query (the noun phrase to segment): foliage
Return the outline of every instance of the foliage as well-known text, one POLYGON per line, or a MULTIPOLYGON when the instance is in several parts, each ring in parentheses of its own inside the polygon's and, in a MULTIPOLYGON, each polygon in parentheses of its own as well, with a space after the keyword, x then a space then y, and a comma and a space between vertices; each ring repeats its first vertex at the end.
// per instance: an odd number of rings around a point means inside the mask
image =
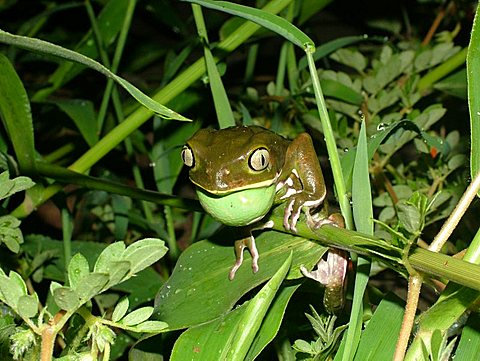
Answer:
POLYGON ((119 0, 74 2, 37 2, 24 11, 22 2, 14 0, 0 3, 0 116, 3 126, 0 132, 0 248, 0 359, 7 360, 158 359, 241 359, 330 360, 403 359, 400 342, 409 340, 410 330, 401 329, 402 317, 416 316, 414 281, 438 292, 439 298, 426 292, 420 297, 429 310, 416 312, 417 331, 406 353, 405 359, 471 359, 480 340, 475 306, 480 288, 478 251, 480 236, 475 201, 463 216, 479 189, 465 192, 468 183, 476 184, 479 136, 478 105, 478 24, 467 15, 476 12, 472 3, 415 1, 398 9, 399 18, 380 8, 360 16, 354 4, 328 0, 234 2, 203 0, 187 0, 183 2, 119 0), (281 223, 285 205, 279 204, 268 216, 274 229, 254 232, 260 255, 260 271, 252 274, 249 254, 231 282, 227 274, 234 261, 233 243, 243 230, 223 227, 200 209, 179 155, 184 142, 202 127, 226 127, 234 124, 261 125, 292 139, 305 130, 312 136, 327 181, 329 201, 342 212, 347 230, 327 225, 313 231, 301 216, 297 234, 287 234, 281 223), (347 285, 349 300, 340 315, 329 315, 322 304, 323 286, 303 276, 303 270, 313 270, 332 245, 352 252, 347 285), (344 28, 351 26, 356 30, 343 36, 321 19, 327 11, 344 28), (408 303, 394 295, 405 286, 404 278, 409 278, 408 303), (451 257, 460 252, 464 260, 451 257))

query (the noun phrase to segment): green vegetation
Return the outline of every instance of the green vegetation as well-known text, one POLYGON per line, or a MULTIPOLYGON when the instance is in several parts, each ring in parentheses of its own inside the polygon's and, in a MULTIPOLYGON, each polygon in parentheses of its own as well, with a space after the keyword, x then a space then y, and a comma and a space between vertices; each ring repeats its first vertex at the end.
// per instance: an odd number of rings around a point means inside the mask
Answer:
POLYGON ((323 0, 265 0, 254 3, 204 0, 168 1, 115 0, 72 2, 30 2, 11 0, 0 2, 0 249, 0 359, 9 360, 326 360, 472 360, 479 353, 480 339, 477 306, 480 295, 480 234, 477 197, 480 192, 480 10, 472 3, 420 1, 387 6, 365 4, 364 14, 354 2, 323 0), (260 256, 260 271, 252 273, 249 253, 232 282, 227 277, 235 258, 233 247, 239 230, 223 226, 204 213, 196 200, 180 155, 184 143, 201 127, 227 127, 235 124, 260 125, 292 139, 304 130, 312 136, 327 182, 329 203, 345 217, 346 229, 327 225, 312 231, 301 217, 296 234, 286 232, 282 225, 284 205, 278 205, 267 217, 275 223, 272 229, 254 232, 260 256), (350 251, 351 265, 347 275, 345 308, 331 316, 323 307, 324 286, 303 276, 301 269, 313 270, 330 246, 350 251))

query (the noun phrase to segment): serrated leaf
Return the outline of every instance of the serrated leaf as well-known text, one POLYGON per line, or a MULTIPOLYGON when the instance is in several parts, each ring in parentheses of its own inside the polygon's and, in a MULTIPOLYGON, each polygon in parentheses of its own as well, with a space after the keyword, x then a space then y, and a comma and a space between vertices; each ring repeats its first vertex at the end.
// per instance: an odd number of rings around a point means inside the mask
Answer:
POLYGON ((38 298, 33 295, 24 295, 19 298, 19 299, 17 303, 17 311, 19 315, 25 318, 31 318, 35 316, 37 314, 39 305, 38 298))
POLYGON ((18 300, 21 296, 26 295, 26 291, 24 291, 24 285, 25 284, 21 285, 16 281, 11 278, 13 272, 10 272, 10 277, 5 276, 0 274, 0 290, 2 295, 4 299, 2 301, 7 304, 15 310, 18 300))
POLYGON ((129 301, 128 297, 123 297, 117 304, 113 312, 112 316, 112 320, 113 322, 117 322, 124 317, 128 310, 129 306, 129 301))
POLYGON ((69 286, 74 289, 75 289, 77 285, 79 280, 89 274, 90 271, 88 262, 86 258, 80 253, 76 253, 71 259, 68 268, 68 272, 69 286))
POLYGON ((136 273, 140 271, 154 263, 164 256, 169 249, 164 245, 164 241, 154 238, 147 238, 138 241, 126 248, 122 256, 122 260, 127 260, 131 262, 131 273, 136 273))
POLYGON ((98 273, 94 272, 87 275, 79 280, 76 288, 75 289, 82 303, 83 303, 89 300, 94 296, 100 293, 109 280, 109 275, 105 273, 98 273))
POLYGON ((137 325, 145 321, 153 314, 154 308, 149 306, 145 307, 143 307, 136 310, 126 315, 120 322, 122 324, 128 326, 132 326, 137 325))
POLYGON ((158 333, 168 327, 168 324, 164 322, 160 321, 146 321, 144 322, 139 324, 135 326, 134 327, 134 328, 136 332, 152 333, 158 333))
POLYGON ((98 257, 94 267, 94 272, 98 272, 103 273, 101 272, 109 273, 111 267, 114 262, 121 260, 123 253, 125 249, 125 244, 122 242, 115 242, 106 247, 101 253, 98 257))
POLYGON ((64 310, 70 311, 74 310, 80 306, 80 302, 79 297, 76 291, 68 287, 61 286, 57 288, 53 291, 54 300, 58 307, 64 310))

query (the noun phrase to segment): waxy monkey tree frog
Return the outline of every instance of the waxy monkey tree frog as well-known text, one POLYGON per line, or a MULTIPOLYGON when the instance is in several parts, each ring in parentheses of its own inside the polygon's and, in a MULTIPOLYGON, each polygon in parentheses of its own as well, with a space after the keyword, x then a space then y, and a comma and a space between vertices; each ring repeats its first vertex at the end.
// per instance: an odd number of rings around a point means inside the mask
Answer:
MULTIPOLYGON (((307 133, 300 134, 294 140, 290 141, 275 133, 259 126, 237 126, 219 130, 201 129, 188 140, 182 151, 182 158, 185 165, 190 168, 189 173, 190 180, 196 185, 196 191, 200 202, 204 209, 214 218, 228 226, 248 226, 260 221, 271 210, 273 203, 286 202, 283 224, 286 230, 296 231, 296 224, 302 211, 306 214, 308 222, 314 223, 309 211, 322 204, 327 193, 324 180, 311 138, 307 133)), ((248 247, 252 256, 252 268, 255 273, 258 269, 258 253, 253 236, 235 242, 235 248, 237 260, 228 277, 233 279, 242 262, 244 248, 248 247)), ((333 222, 325 220, 328 224, 333 222)))

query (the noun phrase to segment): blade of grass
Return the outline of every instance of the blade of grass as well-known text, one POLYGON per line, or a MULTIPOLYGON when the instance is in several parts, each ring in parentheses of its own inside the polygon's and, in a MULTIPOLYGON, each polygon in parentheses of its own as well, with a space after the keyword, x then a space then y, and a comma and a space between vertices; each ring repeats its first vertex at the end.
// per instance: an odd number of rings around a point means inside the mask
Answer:
POLYGON ((472 178, 480 172, 480 4, 477 8, 472 29, 470 42, 467 55, 467 72, 468 98, 470 115, 471 137, 471 155, 470 159, 471 165, 471 176, 472 178))
POLYGON ((114 80, 136 99, 140 103, 158 115, 170 119, 186 121, 190 120, 166 107, 149 97, 127 81, 113 73, 108 69, 96 61, 81 54, 54 44, 38 39, 15 35, 4 31, 0 29, 0 42, 16 46, 24 49, 49 55, 57 57, 84 65, 93 69, 114 80))
POLYGON ((219 126, 221 129, 236 125, 235 121, 224 86, 223 85, 215 60, 209 47, 207 33, 200 5, 192 4, 192 8, 197 29, 199 35, 203 45, 205 61, 211 90, 213 98, 219 126))
POLYGON ((21 81, 9 60, 2 54, 0 54, 0 114, 4 125, 8 133, 13 146, 20 169, 27 174, 35 172, 35 154, 33 128, 33 124, 29 99, 21 81))
POLYGON ((228 348, 228 352, 223 355, 228 356, 226 359, 234 361, 239 361, 244 360, 257 333, 261 326, 263 320, 278 290, 290 267, 292 260, 292 251, 286 260, 271 279, 249 303, 245 312, 239 321, 236 335, 228 348))
MULTIPOLYGON (((356 229, 365 234, 373 236, 373 211, 369 173, 369 164, 368 148, 365 122, 363 121, 360 130, 353 172, 352 194, 353 208, 353 213, 356 229)), ((371 263, 369 259, 362 256, 358 256, 357 261, 357 271, 355 277, 355 281, 352 307, 349 324, 346 335, 345 347, 342 360, 352 360, 357 349, 362 328, 363 310, 363 300, 364 294, 369 278, 371 263)))
POLYGON ((308 63, 318 109, 326 144, 335 185, 336 193, 338 197, 342 215, 343 215, 347 229, 353 229, 352 211, 351 210, 350 201, 348 198, 343 174, 332 127, 329 118, 328 112, 315 65, 312 54, 314 51, 314 47, 307 47, 305 50, 307 55, 308 63))
POLYGON ((185 1, 195 3, 211 9, 219 10, 227 13, 241 17, 256 23, 284 37, 293 43, 303 48, 308 44, 314 45, 312 40, 304 33, 295 26, 285 19, 279 16, 266 12, 263 10, 224 1, 200 0, 182 0, 185 1))

